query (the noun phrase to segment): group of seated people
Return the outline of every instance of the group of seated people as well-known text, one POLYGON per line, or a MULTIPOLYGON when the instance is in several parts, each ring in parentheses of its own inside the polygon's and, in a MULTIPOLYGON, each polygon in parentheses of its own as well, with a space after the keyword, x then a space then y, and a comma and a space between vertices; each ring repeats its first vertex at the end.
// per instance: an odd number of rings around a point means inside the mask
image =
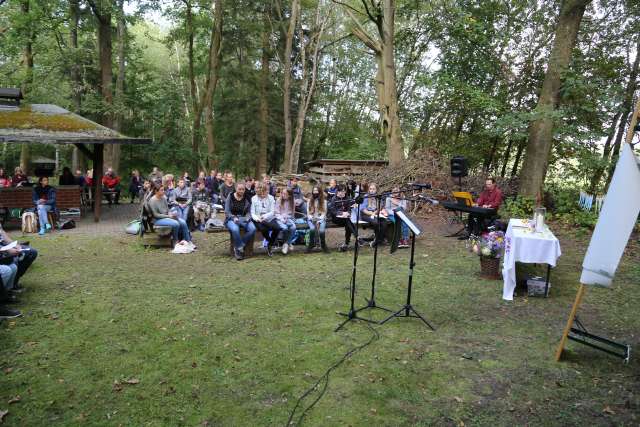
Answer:
MULTIPOLYGON (((141 180, 138 170, 132 175, 136 180, 135 192, 139 181, 144 208, 155 226, 169 226, 172 230, 173 243, 192 242, 192 230, 204 231, 209 220, 224 209, 224 220, 219 222, 230 231, 236 260, 244 259, 246 245, 252 242, 257 231, 263 235, 267 255, 272 256, 278 242, 282 242, 281 251, 285 255, 294 249, 294 243, 300 242, 300 228, 304 229, 306 251, 311 252, 318 243, 324 252, 329 251, 326 241, 327 221, 344 228, 344 242, 339 247, 340 252, 348 249, 357 222, 370 224, 375 233, 368 238, 359 239, 358 245, 369 242, 373 246, 383 243, 388 225, 395 222, 394 209, 407 207, 407 202, 398 188, 394 188, 390 196, 383 201, 376 197, 378 189, 375 183, 354 185, 338 185, 334 179, 326 189, 319 185, 314 186, 310 193, 304 194, 296 176, 280 188, 271 182, 270 176, 265 174, 260 182, 248 176, 243 180, 235 181, 232 173, 212 170, 207 177, 203 171, 193 181, 186 172, 177 179, 172 174, 164 174, 155 167, 146 180, 141 180), (361 193, 363 197, 359 212, 354 197, 361 193)), ((408 227, 402 222, 402 236, 399 247, 408 247, 408 227)))
POLYGON ((9 308, 8 305, 19 303, 18 295, 25 290, 19 282, 22 277, 38 255, 37 251, 29 246, 28 243, 22 244, 13 241, 7 233, 0 227, 0 247, 5 249, 0 249, 0 319, 8 319, 17 317, 21 315, 20 311, 9 308))

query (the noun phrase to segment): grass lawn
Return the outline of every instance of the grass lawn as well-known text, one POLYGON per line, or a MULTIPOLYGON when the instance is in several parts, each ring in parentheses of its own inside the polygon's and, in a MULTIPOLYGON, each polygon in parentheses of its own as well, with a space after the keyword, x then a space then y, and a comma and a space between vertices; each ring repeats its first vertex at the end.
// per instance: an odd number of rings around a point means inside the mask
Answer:
MULTIPOLYGON (((228 257, 222 235, 196 235, 200 251, 191 255, 173 255, 164 249, 143 250, 132 238, 54 234, 42 239, 30 238, 41 255, 23 281, 28 290, 22 297, 23 318, 0 324, 0 411, 9 411, 2 425, 38 426, 71 425, 157 426, 162 425, 284 425, 298 397, 349 349, 370 339, 373 331, 362 323, 352 323, 337 334, 332 331, 342 319, 336 312, 347 308, 351 253, 277 255, 271 260, 262 254, 239 263, 228 257)), ((463 242, 428 234, 418 242, 413 304, 436 328, 435 333, 414 319, 395 320, 377 328, 380 337, 331 373, 327 393, 305 417, 305 425, 455 425, 637 425, 640 421, 640 361, 633 355, 629 365, 603 353, 570 342, 566 361, 557 364, 552 358, 577 289, 580 266, 589 236, 560 233, 563 254, 553 275, 550 299, 517 297, 512 303, 501 301, 502 282, 479 279, 479 259, 466 251, 463 242)), ((579 313, 584 325, 598 333, 639 347, 640 255, 636 242, 630 245, 612 289, 589 289, 579 313)), ((396 309, 405 297, 408 250, 389 256, 386 250, 379 263, 379 304, 396 309)), ((371 276, 372 251, 363 250, 359 266, 360 304, 371 276)), ((306 407, 318 395, 311 395, 301 406, 306 407)))

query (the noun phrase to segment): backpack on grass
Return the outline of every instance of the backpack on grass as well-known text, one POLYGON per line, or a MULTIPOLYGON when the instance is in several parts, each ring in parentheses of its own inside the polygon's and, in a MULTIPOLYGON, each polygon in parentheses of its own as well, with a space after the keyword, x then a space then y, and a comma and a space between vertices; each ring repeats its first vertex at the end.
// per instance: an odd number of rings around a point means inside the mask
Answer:
POLYGON ((21 219, 22 223, 22 233, 37 233, 37 220, 36 216, 34 212, 24 212, 21 219))

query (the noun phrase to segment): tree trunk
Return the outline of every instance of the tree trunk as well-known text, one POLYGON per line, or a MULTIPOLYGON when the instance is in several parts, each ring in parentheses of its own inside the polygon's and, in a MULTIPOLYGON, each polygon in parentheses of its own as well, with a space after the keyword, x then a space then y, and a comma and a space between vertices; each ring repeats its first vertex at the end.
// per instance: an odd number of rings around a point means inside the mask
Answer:
POLYGON ((506 171, 507 165, 510 157, 510 153, 513 145, 513 139, 509 138, 507 147, 504 154, 500 177, 504 178, 506 171))
POLYGON ((532 122, 529 129, 529 137, 520 184, 520 194, 534 197, 542 191, 543 183, 552 146, 553 132, 553 114, 559 102, 563 73, 568 67, 572 57, 572 50, 575 45, 580 24, 587 5, 591 0, 564 0, 561 5, 558 23, 556 27, 553 45, 536 111, 540 118, 532 122))
MULTIPOLYGON (((71 84, 74 109, 74 113, 80 113, 81 105, 82 82, 81 81, 80 67, 78 63, 78 34, 79 16, 80 12, 79 7, 79 0, 70 0, 69 4, 70 26, 70 44, 73 54, 73 58, 71 66, 71 84)), ((72 154, 72 170, 74 171, 78 169, 85 170, 86 164, 84 156, 77 147, 74 146, 72 154)))
POLYGON ((383 63, 384 65, 384 100, 383 123, 383 130, 387 145, 390 166, 395 167, 400 166, 404 159, 404 153, 402 137, 400 125, 395 63, 394 54, 395 9, 395 0, 383 0, 383 10, 382 25, 379 27, 380 31, 383 63))
POLYGON ((516 155, 513 166, 511 171, 510 176, 513 180, 517 174, 522 154, 526 145, 526 140, 521 140, 518 144, 516 155))
POLYGON ((267 173, 267 154, 269 132, 268 131, 269 106, 268 101, 269 65, 269 51, 270 47, 269 40, 270 33, 269 14, 269 6, 265 6, 265 10, 263 13, 263 28, 261 36, 262 47, 260 81, 260 95, 259 118, 260 122, 259 135, 259 142, 256 165, 256 179, 260 178, 262 175, 267 173))
MULTIPOLYGON (((124 0, 118 0, 117 4, 118 8, 117 25, 117 43, 118 73, 116 79, 116 84, 115 95, 118 105, 118 110, 115 115, 114 126, 114 131, 123 132, 123 110, 125 105, 124 94, 125 70, 126 58, 125 54, 126 42, 126 30, 125 13, 123 7, 124 0)), ((110 159, 106 166, 112 167, 116 173, 119 171, 121 148, 120 144, 112 144, 110 147, 110 159)))
POLYGON ((207 79, 206 92, 204 101, 205 109, 205 123, 209 169, 213 169, 216 167, 215 150, 215 141, 213 117, 213 98, 217 85, 221 63, 221 52, 222 30, 223 21, 222 0, 213 0, 214 14, 214 29, 212 30, 209 57, 209 75, 207 79))
MULTIPOLYGON (((321 3, 318 3, 315 16, 314 28, 309 36, 309 43, 302 42, 301 52, 303 75, 301 86, 300 104, 298 110, 296 130, 294 140, 292 144, 289 163, 287 169, 288 173, 298 173, 300 152, 305 125, 306 117, 315 92, 318 66, 320 61, 320 43, 323 37, 326 20, 323 20, 321 16, 321 3), (312 49, 312 54, 310 60, 311 64, 311 68, 307 70, 306 48, 312 49)), ((300 35, 300 39, 303 40, 304 35, 301 26, 300 35)))
MULTIPOLYGON (((26 68, 25 78, 22 85, 22 91, 24 95, 29 95, 33 82, 33 70, 34 66, 33 57, 33 47, 34 35, 32 30, 29 27, 26 31, 25 37, 26 41, 23 53, 23 61, 26 68)), ((21 144, 20 166, 26 174, 27 173, 30 155, 29 144, 25 143, 21 144)), ((22 0, 20 4, 22 13, 25 14, 29 14, 30 10, 30 0, 22 0)))
POLYGON ((283 71, 284 75, 283 88, 283 109, 285 142, 284 165, 284 169, 288 169, 290 162, 292 143, 291 106, 291 89, 292 67, 292 52, 293 42, 300 6, 300 0, 292 0, 291 5, 291 14, 289 22, 289 26, 286 35, 283 59, 283 71))
POLYGON ((625 93, 625 97, 621 107, 622 111, 617 133, 612 152, 609 167, 607 180, 605 188, 605 194, 608 189, 610 183, 616 166, 623 136, 624 136, 626 126, 633 107, 633 98, 637 85, 637 80, 640 63, 640 38, 636 50, 636 56, 630 74, 625 93))
MULTIPOLYGON (((611 152, 611 144, 615 136, 618 122, 622 112, 618 112, 614 117, 609 130, 607 139, 604 146, 602 158, 602 161, 605 162, 609 159, 611 152)), ((605 169, 604 163, 601 167, 597 167, 591 180, 590 187, 590 194, 597 194, 599 184, 605 169)))
POLYGON ((199 135, 201 120, 202 109, 198 94, 194 68, 194 35, 192 9, 191 3, 185 0, 186 8, 186 28, 188 39, 188 67, 190 87, 190 91, 192 106, 192 114, 191 145, 193 156, 193 163, 192 167, 194 171, 199 169, 199 135))

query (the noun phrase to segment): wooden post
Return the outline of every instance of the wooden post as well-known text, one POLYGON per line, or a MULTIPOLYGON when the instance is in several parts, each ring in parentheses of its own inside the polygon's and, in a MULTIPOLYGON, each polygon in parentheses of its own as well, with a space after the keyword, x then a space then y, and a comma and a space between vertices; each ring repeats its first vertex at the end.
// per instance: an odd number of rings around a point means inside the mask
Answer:
POLYGON ((104 148, 104 144, 96 144, 94 150, 94 156, 93 175, 94 183, 95 187, 93 200, 94 204, 94 221, 99 223, 100 219, 102 198, 102 182, 103 170, 104 148))
POLYGON ((571 312, 562 336, 561 340, 557 349, 555 358, 558 362, 562 355, 567 338, 574 321, 577 310, 579 306, 584 295, 586 289, 584 284, 580 284, 571 312))
POLYGON ((636 104, 634 112, 631 118, 630 126, 628 129, 626 137, 626 143, 631 144, 634 136, 635 130, 636 125, 637 125, 640 112, 640 98, 639 98, 636 104))

